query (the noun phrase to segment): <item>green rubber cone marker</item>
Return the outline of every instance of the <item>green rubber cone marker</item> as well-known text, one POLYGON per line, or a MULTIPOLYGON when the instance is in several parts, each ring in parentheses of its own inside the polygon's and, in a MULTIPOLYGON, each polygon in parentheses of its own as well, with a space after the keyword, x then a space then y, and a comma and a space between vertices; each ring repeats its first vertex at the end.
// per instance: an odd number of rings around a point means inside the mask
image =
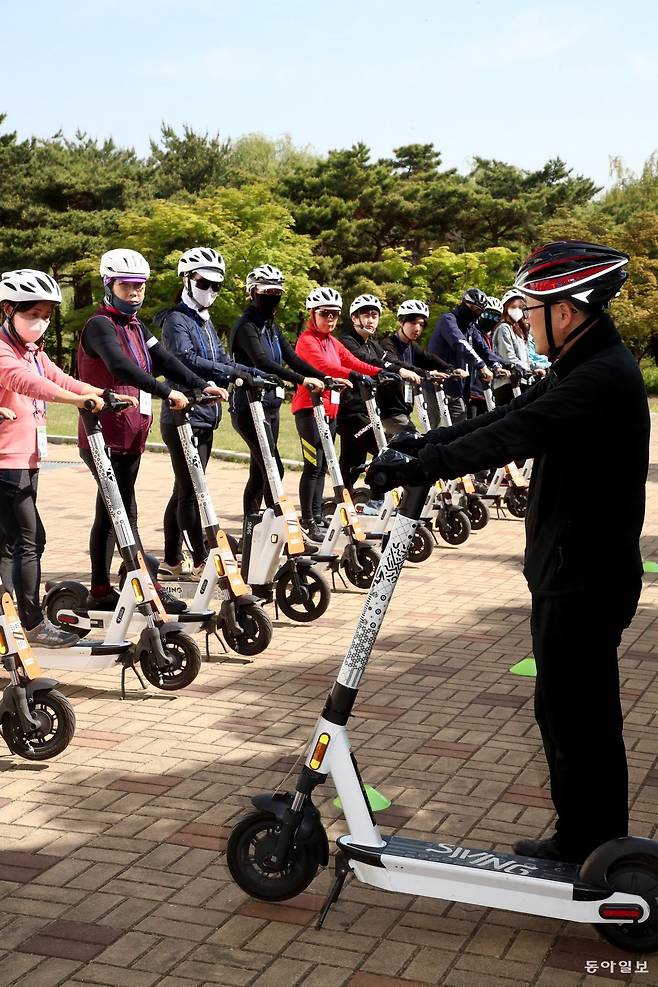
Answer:
POLYGON ((645 573, 653 573, 658 572, 658 563, 653 561, 645 560, 643 563, 643 569, 645 573))
MULTIPOLYGON (((366 783, 365 789, 368 802, 372 811, 375 812, 385 810, 391 806, 391 801, 373 787, 366 783)), ((342 810, 342 802, 338 796, 332 803, 336 807, 342 810)))
POLYGON ((536 663, 534 658, 531 654, 508 669, 513 674, 526 677, 536 677, 536 663))

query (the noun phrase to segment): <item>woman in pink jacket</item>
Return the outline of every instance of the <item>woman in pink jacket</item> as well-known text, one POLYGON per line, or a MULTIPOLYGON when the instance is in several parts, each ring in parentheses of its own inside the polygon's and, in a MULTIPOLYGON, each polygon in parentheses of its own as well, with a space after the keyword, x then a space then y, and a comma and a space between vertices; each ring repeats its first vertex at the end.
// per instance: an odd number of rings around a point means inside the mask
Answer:
MULTIPOLYGON (((332 336, 341 314, 343 297, 332 287, 320 287, 311 292, 305 302, 310 314, 307 327, 297 340, 296 352, 300 357, 326 375, 343 381, 348 388, 362 376, 376 376, 382 368, 360 361, 339 341, 332 336)), ((319 435, 313 412, 312 400, 307 386, 298 385, 291 405, 302 448, 303 468, 299 489, 301 512, 301 526, 306 536, 312 541, 321 542, 325 534, 321 505, 325 474, 327 468, 319 435)), ((336 434, 339 393, 326 388, 322 395, 324 409, 332 435, 336 434)))
POLYGON ((55 627, 43 615, 40 604, 41 557, 45 546, 45 532, 36 505, 40 458, 47 456, 46 433, 46 401, 53 401, 82 407, 90 400, 97 412, 103 408, 102 391, 67 375, 50 360, 41 347, 55 305, 61 303, 61 291, 56 281, 47 274, 32 270, 19 270, 3 274, 0 280, 0 406, 2 413, 0 424, 0 557, 4 556, 7 543, 13 544, 13 581, 19 615, 29 641, 37 646, 64 647, 77 643, 79 637, 55 627))

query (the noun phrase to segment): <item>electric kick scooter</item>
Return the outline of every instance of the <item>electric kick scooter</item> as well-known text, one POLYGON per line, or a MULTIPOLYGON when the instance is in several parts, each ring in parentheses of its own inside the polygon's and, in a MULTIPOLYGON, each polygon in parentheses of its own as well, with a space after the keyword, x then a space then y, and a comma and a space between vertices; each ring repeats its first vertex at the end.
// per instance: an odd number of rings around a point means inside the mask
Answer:
MULTIPOLYGON (((593 851, 582 865, 543 860, 499 852, 381 834, 373 817, 346 728, 356 700, 358 689, 397 582, 426 499, 428 486, 406 488, 388 543, 363 606, 351 644, 311 737, 294 793, 258 794, 252 801, 256 810, 236 824, 227 843, 227 862, 234 880, 248 895, 270 901, 288 900, 306 889, 320 867, 329 864, 328 839, 312 797, 314 789, 331 777, 344 811, 349 834, 337 838, 336 878, 316 924, 320 928, 331 906, 337 899, 350 872, 360 881, 385 890, 591 924, 608 940, 623 949, 644 953, 658 949, 658 841, 631 837, 608 841, 593 851)), ((371 463, 370 478, 374 486, 382 485, 392 469, 411 458, 389 449, 371 463)))
MULTIPOLYGON (((466 542, 470 536, 471 524, 469 516, 465 508, 461 506, 461 497, 457 496, 457 504, 455 498, 457 489, 456 481, 444 482, 439 480, 429 489, 420 519, 432 531, 433 523, 441 536, 448 544, 457 546, 466 542)), ((420 431, 423 435, 430 430, 430 422, 425 393, 423 384, 414 387, 414 404, 420 427, 420 431)))
MULTIPOLYGON (((518 397, 522 394, 521 385, 525 385, 526 389, 536 382, 536 377, 532 374, 526 377, 517 372, 513 371, 511 377, 513 396, 518 397)), ((531 474, 533 462, 532 458, 528 458, 521 468, 521 475, 529 482, 531 474)))
MULTIPOLYGON (((515 517, 524 519, 527 509, 528 480, 514 462, 512 462, 496 469, 487 484, 483 484, 484 489, 480 493, 481 499, 491 501, 500 516, 500 510, 505 508, 515 517)), ((484 396, 488 411, 494 411, 496 407, 492 392, 491 382, 483 382, 483 389, 484 396)))
MULTIPOLYGON (((75 632, 78 627, 85 634, 96 627, 105 631, 103 640, 86 638, 70 648, 38 649, 39 662, 46 668, 93 670, 107 668, 117 664, 121 666, 121 698, 125 699, 125 677, 128 667, 134 671, 142 687, 146 688, 135 666, 138 661, 145 678, 153 685, 167 691, 179 690, 190 684, 198 675, 201 665, 201 656, 196 641, 181 632, 181 624, 171 620, 165 612, 141 553, 137 548, 133 534, 105 446, 101 426, 96 415, 82 409, 80 413, 89 442, 102 496, 113 526, 117 545, 127 573, 114 612, 88 610, 86 606, 87 589, 83 584, 69 580, 48 584, 44 604, 49 620, 75 632), (136 610, 142 617, 142 630, 136 643, 127 640, 136 610)), ((130 406, 113 392, 103 394, 106 410, 117 413, 130 406)))
MULTIPOLYGON (((331 573, 333 589, 337 573, 345 585, 340 570, 342 569, 351 584, 363 590, 371 585, 379 560, 379 553, 371 546, 366 543, 366 538, 349 491, 345 487, 327 417, 325 413, 321 394, 310 391, 314 417, 332 484, 335 507, 323 540, 313 558, 318 563, 326 563, 331 573)), ((338 392, 345 386, 330 377, 324 377, 325 388, 338 392)))
POLYGON ((281 382, 264 377, 245 376, 235 380, 232 386, 239 386, 245 389, 274 507, 258 513, 245 515, 243 526, 243 545, 241 557, 241 575, 256 595, 267 602, 274 600, 277 618, 279 609, 286 617, 298 622, 311 622, 327 611, 331 595, 327 582, 314 565, 315 556, 309 557, 294 506, 284 493, 275 457, 276 447, 269 423, 264 416, 262 398, 265 391, 282 387, 281 382))

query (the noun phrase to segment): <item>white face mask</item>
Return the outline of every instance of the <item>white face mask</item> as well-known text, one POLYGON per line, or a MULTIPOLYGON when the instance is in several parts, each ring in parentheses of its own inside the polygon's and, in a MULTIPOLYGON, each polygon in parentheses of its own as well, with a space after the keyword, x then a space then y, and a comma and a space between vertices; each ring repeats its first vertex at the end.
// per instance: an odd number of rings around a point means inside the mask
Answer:
POLYGON ((519 307, 512 307, 508 309, 508 314, 511 319, 515 322, 520 321, 523 316, 523 309, 519 307))
POLYGON ((192 281, 192 295, 195 301, 203 308, 210 308, 218 296, 218 292, 211 289, 202 290, 196 287, 195 281, 192 281))
POLYGON ((14 328, 24 343, 36 343, 46 332, 50 323, 50 319, 25 319, 20 313, 16 313, 13 318, 14 328))

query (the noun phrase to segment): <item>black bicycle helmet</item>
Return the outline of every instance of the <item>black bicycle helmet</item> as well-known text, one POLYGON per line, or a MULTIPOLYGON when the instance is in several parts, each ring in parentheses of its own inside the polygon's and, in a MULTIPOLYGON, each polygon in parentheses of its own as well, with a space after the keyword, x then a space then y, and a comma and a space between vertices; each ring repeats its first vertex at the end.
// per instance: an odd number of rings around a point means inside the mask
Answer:
POLYGON ((463 294, 463 302, 476 306, 483 310, 487 307, 488 297, 485 292, 477 288, 470 288, 463 294))
POLYGON ((604 307, 619 293, 628 275, 622 268, 630 261, 628 255, 613 248, 588 242, 565 240, 547 244, 531 254, 517 272, 514 287, 530 297, 551 304, 563 300, 570 300, 577 308, 604 307))

